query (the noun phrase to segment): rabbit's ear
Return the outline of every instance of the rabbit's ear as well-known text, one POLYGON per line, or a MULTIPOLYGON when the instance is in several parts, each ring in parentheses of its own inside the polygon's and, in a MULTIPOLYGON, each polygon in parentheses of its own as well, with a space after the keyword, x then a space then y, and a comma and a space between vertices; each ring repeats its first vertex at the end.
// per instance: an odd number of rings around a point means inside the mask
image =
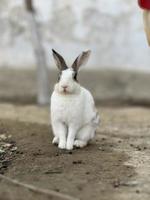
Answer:
POLYGON ((61 55, 57 53, 53 48, 52 50, 54 59, 57 66, 60 71, 68 69, 67 65, 66 65, 65 61, 61 55))
POLYGON ((78 70, 80 67, 81 66, 86 64, 90 56, 91 52, 91 50, 90 50, 83 52, 77 57, 72 66, 72 67, 75 71, 79 71, 78 70))

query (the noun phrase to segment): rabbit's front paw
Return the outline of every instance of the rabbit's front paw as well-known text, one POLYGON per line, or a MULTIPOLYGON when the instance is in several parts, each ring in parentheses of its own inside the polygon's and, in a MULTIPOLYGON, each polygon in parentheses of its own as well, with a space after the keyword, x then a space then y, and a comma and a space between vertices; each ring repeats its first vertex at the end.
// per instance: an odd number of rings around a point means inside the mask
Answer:
POLYGON ((73 148, 73 143, 71 142, 67 142, 66 149, 68 150, 72 150, 73 148))
POLYGON ((58 144, 59 142, 59 138, 55 136, 52 141, 52 144, 58 144))
POLYGON ((75 140, 74 142, 74 146, 78 148, 82 148, 86 146, 87 144, 87 142, 80 140, 75 140))
POLYGON ((66 149, 66 142, 64 141, 62 142, 60 142, 58 146, 60 149, 66 149))

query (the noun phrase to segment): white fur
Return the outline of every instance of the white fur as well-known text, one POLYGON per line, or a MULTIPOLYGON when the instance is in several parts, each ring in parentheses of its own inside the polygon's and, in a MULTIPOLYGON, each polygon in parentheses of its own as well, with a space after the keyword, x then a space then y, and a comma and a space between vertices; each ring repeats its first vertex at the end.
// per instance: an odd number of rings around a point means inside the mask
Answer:
POLYGON ((51 120, 53 132, 54 136, 53 143, 58 144, 58 147, 62 149, 72 150, 73 146, 80 147, 80 148, 86 146, 90 140, 94 137, 96 129, 99 123, 99 116, 96 110, 93 98, 90 92, 86 89, 82 87, 76 82, 72 79, 74 72, 71 68, 66 70, 62 71, 60 82, 55 85, 54 90, 51 97, 51 120), (63 85, 67 86, 67 88, 64 92, 63 85))

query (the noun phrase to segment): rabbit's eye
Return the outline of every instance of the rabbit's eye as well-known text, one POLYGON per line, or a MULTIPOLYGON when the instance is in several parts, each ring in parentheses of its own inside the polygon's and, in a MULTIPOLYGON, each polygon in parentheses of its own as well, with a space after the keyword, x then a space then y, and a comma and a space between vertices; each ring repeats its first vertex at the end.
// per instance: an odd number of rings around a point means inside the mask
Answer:
POLYGON ((62 74, 61 71, 58 75, 58 82, 59 82, 62 74))
POLYGON ((77 72, 74 72, 73 74, 73 78, 75 81, 79 81, 77 79, 77 72))

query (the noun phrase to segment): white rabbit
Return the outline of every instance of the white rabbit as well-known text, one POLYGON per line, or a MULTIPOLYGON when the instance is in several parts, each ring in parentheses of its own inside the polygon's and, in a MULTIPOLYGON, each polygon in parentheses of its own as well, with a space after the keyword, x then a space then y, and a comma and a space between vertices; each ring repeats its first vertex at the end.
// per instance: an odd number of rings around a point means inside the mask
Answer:
POLYGON ((62 56, 57 53, 56 51, 52 50, 54 59, 58 68, 60 72, 58 81, 55 86, 51 98, 51 120, 54 137, 52 143, 57 144, 60 149, 72 150, 74 146, 82 148, 87 145, 90 140, 94 137, 96 129, 99 123, 99 116, 95 106, 94 100, 91 94, 88 90, 83 87, 81 87, 77 80, 77 76, 78 72, 80 66, 85 64, 90 56, 91 51, 87 51, 78 56, 71 67, 67 67, 67 66, 62 56))

